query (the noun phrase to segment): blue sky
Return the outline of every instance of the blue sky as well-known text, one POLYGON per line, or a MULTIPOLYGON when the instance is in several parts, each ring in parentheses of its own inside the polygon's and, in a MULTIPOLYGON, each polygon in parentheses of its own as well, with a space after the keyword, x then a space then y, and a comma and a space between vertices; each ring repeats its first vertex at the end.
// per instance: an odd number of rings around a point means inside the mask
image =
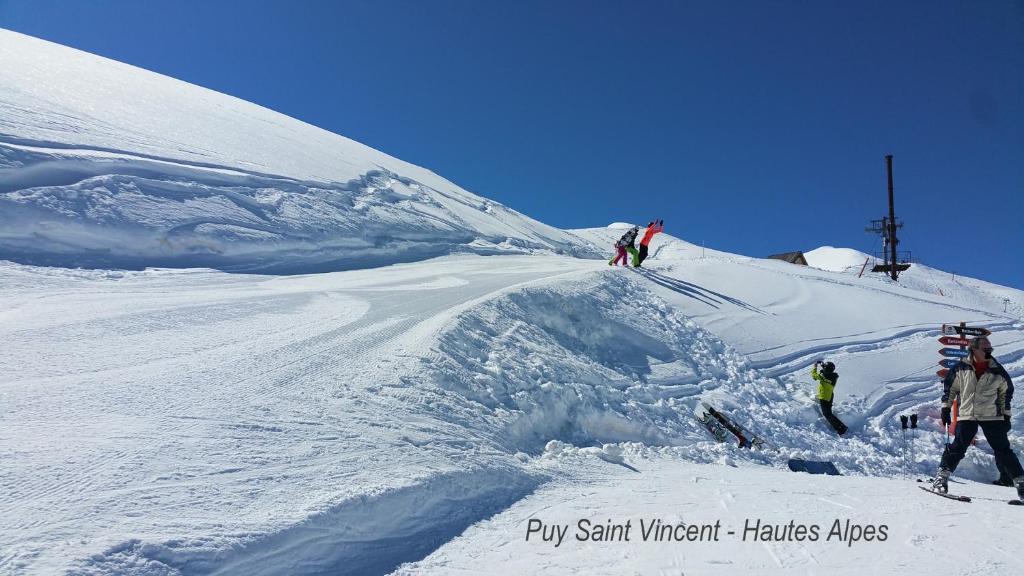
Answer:
POLYGON ((887 211, 884 154, 895 155, 896 213, 905 220, 901 244, 916 260, 947 270, 1024 289, 1024 2, 656 1, 237 1, 0 0, 0 26, 133 64, 261 104, 429 168, 467 188, 548 223, 567 228, 664 217, 669 232, 695 243, 753 256, 830 245, 877 251, 881 246, 863 227, 887 211))

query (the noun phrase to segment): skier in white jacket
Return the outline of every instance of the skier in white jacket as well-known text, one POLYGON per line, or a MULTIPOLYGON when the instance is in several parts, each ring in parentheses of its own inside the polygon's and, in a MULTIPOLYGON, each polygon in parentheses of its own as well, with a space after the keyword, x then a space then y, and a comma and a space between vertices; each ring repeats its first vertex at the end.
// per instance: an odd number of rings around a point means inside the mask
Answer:
POLYGON ((993 348, 987 337, 981 336, 973 339, 970 344, 970 355, 949 371, 944 381, 943 405, 941 414, 943 425, 951 424, 951 402, 959 396, 959 413, 954 440, 943 453, 939 471, 932 483, 933 490, 944 493, 948 491, 947 480, 962 459, 980 427, 993 450, 997 465, 1011 476, 1020 498, 1024 500, 1024 471, 1007 438, 1010 419, 1010 404, 1013 392, 1012 382, 1006 370, 992 356, 993 348))

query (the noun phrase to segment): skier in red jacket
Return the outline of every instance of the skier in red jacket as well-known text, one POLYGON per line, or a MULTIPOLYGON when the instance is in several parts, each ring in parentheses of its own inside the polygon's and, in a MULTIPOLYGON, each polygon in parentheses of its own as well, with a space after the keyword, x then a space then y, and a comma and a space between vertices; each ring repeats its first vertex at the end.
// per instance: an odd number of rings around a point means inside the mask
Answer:
POLYGON ((656 220, 649 223, 644 235, 641 240, 638 256, 634 263, 634 267, 641 267, 642 262, 645 260, 648 254, 648 246, 654 235, 664 230, 663 220, 656 220))

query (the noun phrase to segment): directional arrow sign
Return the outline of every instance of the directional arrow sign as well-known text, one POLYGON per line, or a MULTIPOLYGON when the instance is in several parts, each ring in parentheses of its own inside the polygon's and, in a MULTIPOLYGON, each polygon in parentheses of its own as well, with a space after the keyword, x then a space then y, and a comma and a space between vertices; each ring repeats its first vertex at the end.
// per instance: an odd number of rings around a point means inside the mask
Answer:
POLYGON ((941 361, 938 364, 946 368, 952 368, 956 367, 959 363, 959 361, 954 359, 945 359, 941 361))
POLYGON ((942 369, 941 369, 936 373, 940 378, 944 378, 948 375, 949 371, 948 369, 944 368, 942 369))
POLYGON ((989 336, 992 332, 986 328, 976 327, 965 327, 961 328, 959 325, 949 324, 943 324, 942 329, 942 333, 948 335, 958 334, 964 336, 989 336))
POLYGON ((964 350, 956 348, 944 348, 939 350, 940 354, 947 357, 959 357, 961 358, 966 357, 971 353, 967 350, 964 350))
POLYGON ((951 346, 969 346, 970 340, 966 338, 955 337, 951 336, 945 336, 940 338, 939 337, 939 342, 944 345, 951 346))

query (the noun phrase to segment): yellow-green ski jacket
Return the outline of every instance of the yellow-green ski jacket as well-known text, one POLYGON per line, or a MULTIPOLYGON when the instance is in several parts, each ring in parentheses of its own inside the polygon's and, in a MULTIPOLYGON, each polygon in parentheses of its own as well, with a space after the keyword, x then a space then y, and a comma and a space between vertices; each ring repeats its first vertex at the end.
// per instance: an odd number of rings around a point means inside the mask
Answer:
POLYGON ((824 376, 824 374, 818 372, 816 364, 812 369, 811 375, 818 383, 818 399, 821 400, 832 401, 835 384, 824 376))

